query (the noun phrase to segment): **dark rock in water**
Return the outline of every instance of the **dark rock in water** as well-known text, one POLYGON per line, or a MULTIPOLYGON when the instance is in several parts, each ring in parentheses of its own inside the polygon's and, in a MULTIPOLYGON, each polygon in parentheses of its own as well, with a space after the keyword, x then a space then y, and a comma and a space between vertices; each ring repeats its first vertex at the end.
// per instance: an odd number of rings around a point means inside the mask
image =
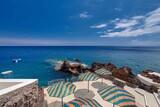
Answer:
POLYGON ((104 64, 96 62, 94 62, 93 64, 92 62, 91 69, 92 73, 93 72, 105 66, 104 65, 104 64))
POLYGON ((117 68, 114 64, 110 63, 105 64, 96 62, 94 62, 93 64, 92 62, 91 71, 93 71, 93 72, 101 68, 104 68, 110 71, 111 71, 115 68, 117 68))
POLYGON ((114 64, 110 63, 106 64, 106 67, 105 68, 110 71, 112 71, 112 70, 117 68, 114 64))
POLYGON ((148 73, 155 72, 155 71, 147 69, 147 70, 142 71, 142 73, 148 73))
POLYGON ((133 77, 134 79, 135 75, 132 73, 132 69, 130 67, 126 66, 122 67, 122 68, 125 72, 126 74, 127 72, 128 76, 132 78, 133 77))
POLYGON ((86 68, 84 68, 80 63, 79 65, 75 64, 70 65, 68 61, 64 61, 61 67, 60 71, 62 71, 66 73, 69 73, 75 75, 79 75, 77 74, 85 72, 86 68))
POLYGON ((70 67, 70 66, 69 62, 65 61, 64 61, 61 67, 60 71, 68 72, 70 67))
POLYGON ((76 67, 76 69, 79 73, 83 73, 83 66, 79 65, 76 67))

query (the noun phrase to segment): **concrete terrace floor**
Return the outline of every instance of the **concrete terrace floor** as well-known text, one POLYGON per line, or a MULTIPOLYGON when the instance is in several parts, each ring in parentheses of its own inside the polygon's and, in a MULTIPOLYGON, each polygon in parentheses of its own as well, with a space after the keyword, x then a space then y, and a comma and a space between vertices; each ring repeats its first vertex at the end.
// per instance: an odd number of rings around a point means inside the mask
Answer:
MULTIPOLYGON (((153 94, 152 94, 141 89, 137 89, 136 87, 136 89, 126 86, 125 85, 124 89, 131 93, 131 94, 135 96, 136 104, 137 102, 137 107, 145 107, 146 105, 150 107, 159 107, 157 102, 153 94), (144 100, 144 96, 136 92, 137 91, 145 95, 146 97, 146 101, 144 100)), ((95 82, 101 82, 101 79, 100 79, 96 81, 90 81, 90 90, 94 92, 95 96, 92 98, 94 99, 104 107, 113 107, 113 104, 102 99, 98 93, 97 94, 97 89, 92 86, 91 84, 95 82)), ((48 96, 47 92, 47 88, 45 88, 44 91, 45 95, 45 99, 47 106, 48 107, 60 107, 61 105, 61 100, 60 98, 50 97, 48 96)), ((83 89, 87 89, 87 82, 85 81, 82 81, 78 82, 74 82, 73 84, 77 85, 76 86, 76 90, 83 89)), ((64 102, 68 102, 74 99, 74 94, 73 94, 71 95, 70 95, 64 98, 64 102)), ((110 80, 104 79, 103 82, 108 85, 113 85, 113 84, 110 80)), ((119 106, 114 106, 117 107, 119 106)))

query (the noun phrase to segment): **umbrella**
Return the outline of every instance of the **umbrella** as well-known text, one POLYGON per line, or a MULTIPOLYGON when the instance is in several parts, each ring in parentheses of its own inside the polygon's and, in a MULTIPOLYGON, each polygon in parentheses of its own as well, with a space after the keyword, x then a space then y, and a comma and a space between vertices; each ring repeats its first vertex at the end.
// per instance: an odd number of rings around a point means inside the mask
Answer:
POLYGON ((98 91, 98 92, 103 99, 112 103, 114 104, 112 105, 117 105, 121 107, 136 107, 135 102, 135 97, 131 94, 125 90, 120 88, 116 86, 107 86, 107 87, 103 89, 98 91))
POLYGON ((89 72, 85 72, 87 73, 83 73, 79 75, 79 80, 84 81, 88 81, 88 93, 89 91, 89 81, 94 81, 99 79, 99 78, 96 74, 89 72))
POLYGON ((97 101, 93 99, 81 98, 77 98, 73 100, 65 104, 64 103, 64 107, 102 107, 97 101))
MULTIPOLYGON (((111 75, 113 74, 109 71, 103 68, 96 70, 95 73, 101 76, 111 75)), ((102 84, 103 82, 103 77, 102 79, 102 84)))
POLYGON ((62 107, 63 107, 63 102, 63 98, 71 94, 73 94, 76 88, 77 87, 73 84, 68 82, 59 81, 61 82, 54 83, 53 85, 49 86, 49 89, 48 87, 47 91, 50 97, 57 97, 62 99, 61 102, 62 100, 62 107))

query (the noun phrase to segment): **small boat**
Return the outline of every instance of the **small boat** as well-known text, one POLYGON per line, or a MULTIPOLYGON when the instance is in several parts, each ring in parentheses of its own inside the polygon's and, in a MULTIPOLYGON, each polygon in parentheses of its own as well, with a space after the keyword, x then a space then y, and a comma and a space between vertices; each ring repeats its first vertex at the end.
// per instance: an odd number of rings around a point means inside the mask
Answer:
POLYGON ((5 75, 10 74, 14 71, 10 70, 9 70, 7 71, 1 72, 2 75, 5 75))
POLYGON ((12 59, 13 64, 14 63, 17 63, 21 61, 23 59, 19 58, 17 59, 12 59))

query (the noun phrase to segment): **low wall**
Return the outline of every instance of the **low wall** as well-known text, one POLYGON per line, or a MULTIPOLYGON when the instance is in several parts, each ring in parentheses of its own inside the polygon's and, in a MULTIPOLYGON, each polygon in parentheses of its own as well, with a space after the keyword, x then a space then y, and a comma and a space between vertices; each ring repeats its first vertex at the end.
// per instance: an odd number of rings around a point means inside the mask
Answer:
POLYGON ((29 84, 23 87, 17 89, 6 94, 0 96, 0 107, 39 107, 38 104, 38 83, 36 82, 29 84))

